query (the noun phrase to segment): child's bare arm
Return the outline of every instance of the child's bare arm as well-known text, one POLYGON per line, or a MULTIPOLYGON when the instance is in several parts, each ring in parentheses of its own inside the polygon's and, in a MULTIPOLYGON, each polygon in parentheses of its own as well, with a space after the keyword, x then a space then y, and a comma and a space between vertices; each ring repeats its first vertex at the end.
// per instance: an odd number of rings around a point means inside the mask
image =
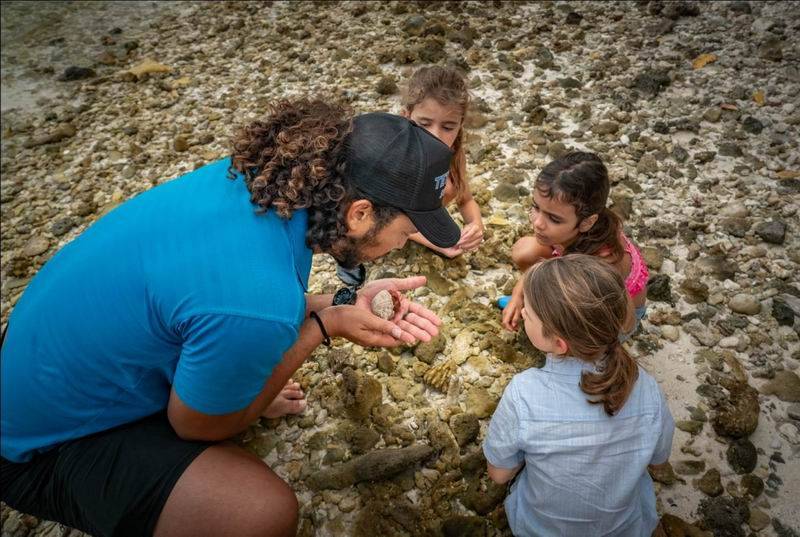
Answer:
POLYGON ((511 480, 520 470, 523 467, 524 463, 510 469, 500 468, 494 466, 490 463, 487 463, 488 474, 490 478, 493 481, 498 484, 504 484, 511 480))

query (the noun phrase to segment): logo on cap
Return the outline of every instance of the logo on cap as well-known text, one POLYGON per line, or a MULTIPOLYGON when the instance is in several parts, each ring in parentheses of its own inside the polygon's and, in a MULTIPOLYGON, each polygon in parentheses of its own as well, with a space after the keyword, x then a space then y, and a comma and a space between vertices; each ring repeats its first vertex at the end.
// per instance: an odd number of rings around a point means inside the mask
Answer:
POLYGON ((436 193, 441 200, 442 196, 443 198, 448 172, 446 172, 439 176, 434 179, 436 193))

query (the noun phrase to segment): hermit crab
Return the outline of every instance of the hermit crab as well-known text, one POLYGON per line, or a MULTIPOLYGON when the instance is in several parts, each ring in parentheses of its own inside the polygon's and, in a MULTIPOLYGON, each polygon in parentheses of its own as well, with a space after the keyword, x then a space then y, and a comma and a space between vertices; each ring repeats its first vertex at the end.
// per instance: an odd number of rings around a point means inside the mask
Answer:
POLYGON ((371 309, 374 314, 383 319, 387 320, 393 318, 400 308, 402 295, 399 291, 393 290, 382 290, 373 297, 371 304, 371 309))

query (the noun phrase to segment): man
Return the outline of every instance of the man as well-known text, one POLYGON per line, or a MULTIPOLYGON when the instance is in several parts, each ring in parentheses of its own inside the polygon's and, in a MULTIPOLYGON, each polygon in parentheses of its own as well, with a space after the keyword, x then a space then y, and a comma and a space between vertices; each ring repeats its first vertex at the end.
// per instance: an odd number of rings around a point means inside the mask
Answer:
POLYGON ((450 150, 423 129, 395 115, 366 113, 353 119, 347 109, 319 101, 297 101, 276 104, 267 120, 251 124, 235 138, 233 156, 136 196, 100 220, 55 255, 36 275, 10 317, 2 358, 2 500, 23 512, 58 521, 96 535, 294 535, 298 505, 292 490, 259 459, 224 440, 244 430, 261 415, 273 417, 303 410, 302 393, 288 379, 319 344, 340 336, 362 345, 387 346, 430 340, 438 331, 439 319, 427 309, 404 299, 394 318, 386 322, 370 313, 369 301, 381 289, 409 290, 424 285, 424 277, 373 281, 356 294, 305 295, 313 253, 330 253, 343 266, 353 267, 398 248, 417 230, 443 248, 458 242, 459 229, 443 208, 436 180, 449 169, 450 150))

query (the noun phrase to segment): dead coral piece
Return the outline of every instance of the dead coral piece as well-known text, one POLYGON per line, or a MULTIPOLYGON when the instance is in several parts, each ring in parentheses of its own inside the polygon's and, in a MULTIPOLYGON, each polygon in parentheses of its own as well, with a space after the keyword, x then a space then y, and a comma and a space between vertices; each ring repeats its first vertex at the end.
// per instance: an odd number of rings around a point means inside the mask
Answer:
POLYGON ((450 384, 450 380, 456 369, 456 364, 452 359, 448 359, 443 362, 430 368, 423 376, 423 380, 427 385, 436 389, 444 393, 448 388, 450 384))
POLYGON ((415 445, 405 448, 376 450, 338 466, 321 470, 310 475, 305 483, 313 490, 332 489, 341 489, 363 481, 377 481, 386 479, 395 475, 429 457, 435 452, 431 446, 423 445, 415 445))

